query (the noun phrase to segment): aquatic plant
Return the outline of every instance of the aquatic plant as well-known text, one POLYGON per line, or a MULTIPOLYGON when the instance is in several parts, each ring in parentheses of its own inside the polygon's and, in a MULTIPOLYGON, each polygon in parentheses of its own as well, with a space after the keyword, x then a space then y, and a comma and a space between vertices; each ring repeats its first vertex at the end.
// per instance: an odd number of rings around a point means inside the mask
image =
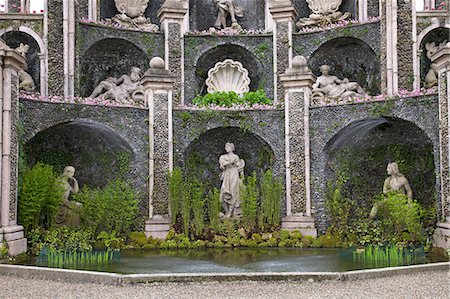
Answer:
POLYGON ((65 268, 79 268, 88 267, 93 268, 98 267, 109 264, 116 258, 116 260, 119 256, 119 252, 111 250, 96 252, 98 251, 66 251, 56 250, 45 248, 38 257, 36 261, 37 265, 43 265, 48 267, 65 268))

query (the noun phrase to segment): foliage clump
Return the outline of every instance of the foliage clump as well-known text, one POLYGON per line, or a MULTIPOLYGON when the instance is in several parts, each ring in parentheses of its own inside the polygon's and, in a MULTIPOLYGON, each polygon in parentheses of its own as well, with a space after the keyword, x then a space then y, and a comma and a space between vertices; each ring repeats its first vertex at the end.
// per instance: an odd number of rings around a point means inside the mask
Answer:
POLYGON ((219 92, 209 93, 203 96, 198 95, 193 99, 193 103, 199 107, 214 106, 227 107, 231 107, 234 105, 238 105, 251 106, 255 104, 270 105, 272 104, 272 100, 267 97, 263 89, 260 89, 254 92, 247 92, 242 95, 238 95, 235 91, 227 92, 219 92))

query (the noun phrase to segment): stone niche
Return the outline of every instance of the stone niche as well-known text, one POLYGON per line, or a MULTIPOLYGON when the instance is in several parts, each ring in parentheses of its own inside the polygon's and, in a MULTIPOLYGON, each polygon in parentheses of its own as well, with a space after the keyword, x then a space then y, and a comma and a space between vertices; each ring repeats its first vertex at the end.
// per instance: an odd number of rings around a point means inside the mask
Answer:
MULTIPOLYGON (((217 17, 217 11, 215 5, 214 0, 189 0, 190 28, 191 31, 197 30, 198 31, 208 30, 210 27, 214 27, 217 17)), ((243 29, 265 29, 265 0, 251 0, 253 1, 245 0, 234 0, 235 5, 243 7, 244 15, 242 18, 237 18, 238 23, 242 26, 243 29)), ((227 26, 231 26, 231 23, 228 17, 227 26)))
POLYGON ((56 173, 62 173, 63 168, 68 165, 72 165, 76 168, 76 172, 75 176, 79 182, 80 186, 101 187, 105 186, 108 182, 128 173, 126 166, 131 167, 134 157, 133 151, 130 145, 119 135, 112 129, 104 125, 98 123, 85 121, 75 121, 60 124, 45 130, 39 133, 28 142, 25 147, 28 158, 27 165, 33 165, 40 161, 41 162, 52 165, 56 173))
POLYGON ((212 129, 202 134, 189 145, 185 153, 184 164, 185 172, 191 177, 196 177, 209 187, 220 187, 220 175, 221 171, 219 165, 218 160, 221 155, 226 153, 224 147, 226 142, 232 142, 235 146, 235 153, 242 159, 244 159, 246 165, 244 171, 245 176, 251 176, 254 171, 259 178, 266 171, 272 168, 275 160, 274 153, 269 145, 258 136, 252 133, 236 127, 223 127, 212 129))
POLYGON ((36 87, 36 91, 40 91, 40 61, 38 55, 40 51, 39 46, 35 39, 26 33, 18 31, 11 31, 4 33, 1 37, 6 43, 10 48, 14 49, 20 46, 20 42, 21 43, 29 45, 29 49, 26 55, 28 68, 26 71, 32 77, 36 87))
POLYGON ((193 82, 186 87, 189 95, 195 96, 195 94, 201 94, 203 95, 207 93, 207 87, 205 82, 208 77, 208 71, 215 66, 217 62, 221 62, 230 59, 240 62, 245 69, 247 69, 250 80, 250 84, 249 87, 251 92, 257 90, 264 75, 264 70, 262 65, 258 58, 248 50, 238 45, 232 44, 225 44, 216 47, 209 50, 198 59, 195 71, 195 78, 196 84, 193 82))
POLYGON ((329 186, 335 183, 338 175, 345 175, 348 179, 342 189, 342 194, 351 200, 356 205, 363 208, 368 212, 372 206, 375 196, 381 194, 384 181, 387 176, 386 167, 389 162, 398 162, 401 173, 407 177, 413 190, 413 197, 426 209, 431 209, 436 206, 436 180, 433 149, 433 143, 423 131, 413 123, 398 118, 386 117, 376 117, 353 122, 339 131, 326 145, 325 150, 326 159, 325 178, 329 186))
MULTIPOLYGON (((113 0, 100 0, 100 19, 104 19, 109 18, 109 19, 115 16, 118 12, 115 5, 115 1, 113 0)), ((144 15, 146 16, 144 17, 150 18, 152 23, 158 25, 159 27, 160 23, 160 22, 157 16, 157 13, 162 4, 163 4, 165 0, 150 0, 144 15)))
POLYGON ((103 80, 109 77, 113 77, 118 78, 124 74, 129 74, 132 67, 139 67, 143 73, 148 67, 148 63, 149 59, 143 50, 130 42, 122 39, 110 38, 101 40, 92 45, 82 56, 80 71, 80 94, 83 96, 89 96, 97 85, 103 80))
POLYGON ((450 28, 440 27, 431 31, 427 34, 425 36, 422 40, 420 46, 420 76, 421 82, 424 82, 426 76, 431 65, 431 60, 427 56, 427 50, 425 44, 434 42, 437 46, 438 45, 445 41, 450 41, 450 28))
MULTIPOLYGON (((356 0, 342 0, 342 4, 340 5, 339 10, 341 12, 347 12, 351 13, 351 17, 349 17, 353 19, 357 18, 358 8, 358 1, 356 0)), ((294 4, 299 14, 299 18, 304 18, 308 17, 311 13, 311 11, 306 0, 294 0, 294 4)))
POLYGON ((330 74, 336 76, 341 79, 347 78, 351 81, 358 82, 363 89, 369 94, 379 94, 380 90, 380 64, 379 59, 376 54, 364 41, 350 37, 342 37, 330 40, 321 45, 311 56, 308 62, 309 66, 316 76, 320 76, 320 66, 326 64, 331 66, 330 74))

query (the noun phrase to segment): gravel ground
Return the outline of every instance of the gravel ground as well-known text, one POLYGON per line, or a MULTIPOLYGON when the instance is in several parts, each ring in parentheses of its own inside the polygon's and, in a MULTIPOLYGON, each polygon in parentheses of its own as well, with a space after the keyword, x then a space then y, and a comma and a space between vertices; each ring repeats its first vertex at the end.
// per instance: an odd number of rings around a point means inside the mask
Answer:
POLYGON ((114 286, 94 284, 85 284, 56 281, 48 281, 37 279, 26 279, 10 276, 0 276, 0 298, 128 298, 215 298, 341 298, 446 298, 450 298, 450 271, 430 271, 419 273, 372 279, 340 282, 335 281, 315 282, 229 282, 221 283, 217 282, 201 283, 160 283, 114 286))

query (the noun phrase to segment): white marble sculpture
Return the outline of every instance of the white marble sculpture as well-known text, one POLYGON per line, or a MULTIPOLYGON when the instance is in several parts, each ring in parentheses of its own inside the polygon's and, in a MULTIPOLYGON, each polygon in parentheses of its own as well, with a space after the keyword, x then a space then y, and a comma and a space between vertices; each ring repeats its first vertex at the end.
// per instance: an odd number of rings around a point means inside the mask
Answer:
POLYGON ((238 30, 242 30, 242 27, 238 23, 236 17, 243 17, 243 11, 242 7, 234 5, 234 0, 214 0, 217 10, 218 15, 215 23, 214 27, 218 29, 222 29, 226 28, 226 19, 229 14, 232 23, 231 28, 238 30))
POLYGON ((219 161, 220 167, 222 171, 221 176, 222 184, 220 193, 220 197, 224 210, 224 217, 227 218, 240 216, 240 199, 241 177, 243 177, 243 173, 245 165, 245 161, 239 158, 239 156, 234 153, 235 147, 233 143, 227 142, 225 145, 226 154, 220 156, 219 161))
POLYGON ((312 91, 312 97, 314 101, 328 99, 346 98, 348 97, 365 96, 366 92, 362 88, 357 82, 351 82, 346 78, 342 80, 335 76, 329 75, 330 67, 327 65, 322 65, 320 68, 322 75, 317 78, 316 83, 314 83, 312 91))
POLYGON ((150 0, 114 0, 116 7, 120 14, 116 14, 112 19, 112 21, 121 25, 125 27, 134 28, 146 31, 154 32, 158 31, 158 25, 152 24, 150 19, 145 17, 144 14, 150 0))
MULTIPOLYGON (((438 85, 438 82, 436 65, 432 63, 424 79, 424 87, 429 88, 433 87, 438 85)), ((425 44, 427 58, 431 60, 432 55, 434 54, 440 49, 445 46, 446 42, 446 40, 438 45, 434 42, 429 42, 425 44)))
POLYGON ((231 59, 227 59, 222 62, 218 62, 214 67, 208 71, 208 77, 206 81, 207 89, 208 93, 219 92, 228 92, 233 91, 239 94, 249 91, 250 80, 247 69, 244 68, 240 62, 235 61, 231 59))
MULTIPOLYGON (((20 70, 18 73, 19 77, 19 89, 22 90, 28 91, 30 92, 35 90, 36 89, 34 81, 31 75, 29 74, 24 70, 20 70)), ((29 49, 29 45, 21 43, 20 42, 19 48, 18 46, 15 50, 26 59, 27 58, 26 56, 29 49)))
POLYGON ((97 86, 89 97, 92 98, 96 98, 96 97, 115 100, 122 103, 133 104, 140 104, 144 99, 144 89, 140 82, 141 78, 141 72, 140 68, 134 67, 131 70, 130 75, 125 74, 118 78, 110 77, 100 82, 101 83, 97 86))
POLYGON ((349 18, 352 15, 348 12, 343 13, 338 10, 343 0, 306 0, 310 9, 312 12, 308 18, 301 18, 296 24, 298 28, 309 26, 315 26, 329 24, 349 18))

